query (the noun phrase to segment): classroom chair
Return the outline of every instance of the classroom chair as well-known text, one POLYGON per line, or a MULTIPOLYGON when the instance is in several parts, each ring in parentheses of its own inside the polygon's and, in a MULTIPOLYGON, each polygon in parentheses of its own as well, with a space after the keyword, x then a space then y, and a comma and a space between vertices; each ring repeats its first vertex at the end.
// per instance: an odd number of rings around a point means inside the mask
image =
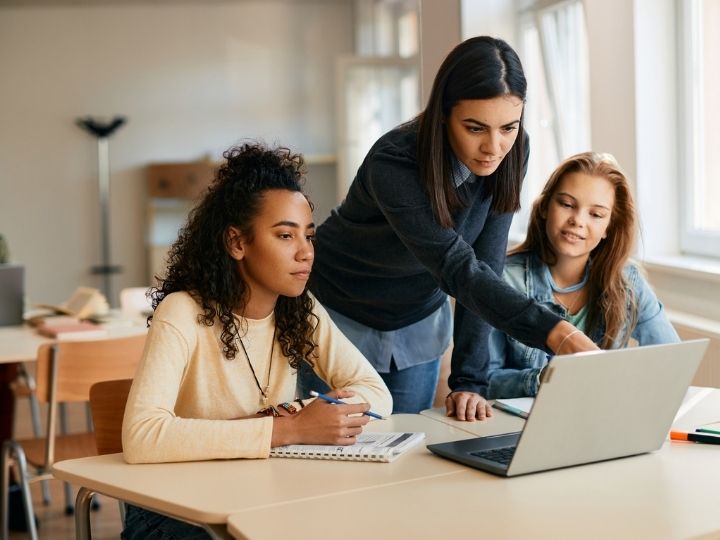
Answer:
POLYGON ((120 305, 120 309, 123 315, 130 317, 146 317, 152 310, 152 301, 147 297, 147 293, 150 287, 128 287, 122 289, 119 294, 120 305))
MULTIPOLYGON (((132 383, 132 379, 122 379, 97 382, 90 389, 90 404, 95 431, 95 442, 98 455, 122 452, 122 425, 126 404, 132 383)), ((93 493, 89 491, 77 500, 76 526, 76 530, 84 530, 77 523, 84 516, 89 517, 89 513, 81 507, 91 504, 93 493)), ((121 524, 125 522, 125 505, 124 501, 118 501, 120 512, 121 524)), ((90 524, 87 522, 85 530, 90 530, 90 524)))
POLYGON ((93 422, 95 427, 95 442, 98 455, 122 452, 122 439, 121 435, 124 413, 127 400, 132 383, 132 379, 123 379, 98 382, 92 385, 89 396, 93 422))
MULTIPOLYGON (((18 370, 16 378, 10 385, 13 396, 16 402, 20 399, 27 398, 30 409, 32 430, 34 437, 40 437, 42 432, 41 420, 39 403, 35 393, 36 386, 34 378, 28 371, 24 363, 18 366, 18 370)), ((41 482, 43 500, 46 505, 50 503, 50 493, 48 481, 41 482)))
POLYGON ((39 401, 48 405, 48 411, 46 431, 43 437, 4 441, 0 471, 0 536, 5 540, 8 535, 8 487, 11 464, 16 471, 24 502, 29 535, 32 540, 38 540, 30 491, 31 483, 52 477, 52 466, 54 462, 97 454, 94 433, 90 431, 79 433, 57 434, 58 409, 61 402, 88 402, 90 395, 90 389, 93 384, 100 381, 133 377, 144 346, 145 334, 135 336, 81 341, 63 341, 42 345, 38 351, 36 378, 36 394, 39 401))

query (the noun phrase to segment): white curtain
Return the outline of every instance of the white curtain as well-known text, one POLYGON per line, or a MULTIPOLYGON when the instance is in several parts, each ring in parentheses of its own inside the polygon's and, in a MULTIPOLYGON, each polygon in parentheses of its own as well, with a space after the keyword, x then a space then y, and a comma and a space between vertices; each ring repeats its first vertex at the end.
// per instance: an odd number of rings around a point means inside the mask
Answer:
POLYGON ((553 116, 553 133, 558 151, 561 159, 582 151, 590 150, 589 99, 589 85, 587 39, 583 6, 581 0, 573 0, 538 9, 536 13, 536 24, 539 32, 546 83, 553 116))

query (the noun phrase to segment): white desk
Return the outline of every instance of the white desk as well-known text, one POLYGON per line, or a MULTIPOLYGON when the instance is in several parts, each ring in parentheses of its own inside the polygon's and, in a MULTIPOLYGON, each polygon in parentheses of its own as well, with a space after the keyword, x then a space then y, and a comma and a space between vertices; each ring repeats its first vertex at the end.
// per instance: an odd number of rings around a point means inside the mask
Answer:
POLYGON ((447 417, 445 413, 445 407, 422 410, 421 415, 470 433, 476 436, 488 436, 521 431, 525 421, 522 417, 515 416, 500 410, 493 408, 493 416, 483 421, 476 421, 470 422, 457 420, 453 417, 447 417))
POLYGON ((407 538, 417 540, 449 538, 526 539, 671 539, 708 537, 720 539, 720 468, 718 464, 718 448, 698 447, 666 449, 658 453, 556 471, 506 479, 469 469, 461 473, 417 480, 410 483, 389 485, 327 498, 241 512, 228 518, 228 529, 236 539, 265 540, 288 538, 295 540, 315 540, 329 531, 343 540, 378 538, 407 538))
MULTIPOLYGON (((676 429, 693 431, 696 426, 720 421, 720 390, 691 386, 688 390, 673 425, 676 429)), ((421 411, 421 415, 477 436, 488 436, 519 431, 523 429, 525 419, 498 409, 493 408, 493 416, 484 421, 467 422, 458 420, 453 417, 446 417, 445 409, 441 407, 421 411)))
MULTIPOLYGON (((36 329, 27 325, 0 326, 0 443, 6 439, 12 438, 13 432, 12 426, 14 414, 14 396, 10 388, 10 384, 16 376, 18 363, 36 362, 38 348, 43 344, 53 342, 53 340, 38 334, 36 329)), ((119 337, 127 335, 135 335, 148 331, 144 325, 139 325, 108 329, 108 337, 119 337)))
POLYGON ((16 326, 6 326, 0 327, 0 364, 7 363, 15 363, 35 361, 37 353, 38 347, 44 343, 52 342, 51 339, 39 335, 35 329, 26 325, 18 325, 16 326))
MULTIPOLYGON (((228 530, 237 539, 264 540, 289 537, 295 540, 315 540, 329 531, 345 540, 373 538, 411 538, 415 539, 468 538, 515 539, 519 538, 560 539, 720 539, 720 450, 717 446, 667 441, 660 451, 640 456, 507 479, 498 477, 468 468, 459 473, 418 479, 313 500, 297 501, 279 506, 246 510, 228 518, 228 530)), ((678 429, 692 429, 700 424, 720 420, 720 390, 715 390, 674 423, 678 429)), ((444 421, 483 434, 503 433, 512 422, 507 422, 509 415, 498 410, 491 421, 468 423, 448 419, 444 421)))
MULTIPOLYGON (((53 339, 40 335, 35 328, 28 325, 18 325, 0 327, 0 364, 9 363, 34 362, 37 356, 37 352, 40 345, 53 342, 53 339)), ((143 321, 136 324, 117 327, 108 327, 107 335, 100 338, 96 337, 92 339, 110 338, 137 335, 148 331, 143 321)))
MULTIPOLYGON (((76 507, 77 539, 87 538, 89 492, 96 492, 190 521, 200 523, 216 538, 247 538, 253 540, 288 538, 302 540, 330 534, 346 539, 403 537, 423 540, 448 537, 521 538, 691 538, 695 540, 720 539, 720 447, 667 441, 659 452, 639 456, 508 479, 492 476, 431 455, 421 444, 392 464, 282 459, 220 461, 149 465, 126 465, 119 454, 60 462, 55 467, 56 477, 83 487, 76 507)), ((468 423, 416 415, 396 415, 387 420, 370 424, 373 431, 426 431, 428 443, 473 437, 472 430, 502 433, 518 419, 499 410, 489 423, 468 423)), ((720 390, 713 390, 674 424, 681 430, 720 420, 720 390)))
MULTIPOLYGON (((55 463, 54 476, 84 489, 79 493, 76 508, 77 538, 88 538, 85 528, 89 525, 87 491, 99 493, 182 519, 208 526, 209 532, 219 538, 227 538, 226 522, 230 515, 239 511, 263 508, 296 501, 319 499, 345 492, 368 489, 420 479, 461 473, 467 470, 461 465, 434 457, 422 443, 391 463, 369 463, 323 460, 291 459, 233 460, 139 465, 127 465, 119 454, 83 458, 55 463)), ((471 437, 468 433, 418 415, 396 415, 388 419, 370 423, 366 429, 370 431, 421 431, 426 433, 425 444, 471 437)), ((297 525, 285 522, 291 529, 297 525)))

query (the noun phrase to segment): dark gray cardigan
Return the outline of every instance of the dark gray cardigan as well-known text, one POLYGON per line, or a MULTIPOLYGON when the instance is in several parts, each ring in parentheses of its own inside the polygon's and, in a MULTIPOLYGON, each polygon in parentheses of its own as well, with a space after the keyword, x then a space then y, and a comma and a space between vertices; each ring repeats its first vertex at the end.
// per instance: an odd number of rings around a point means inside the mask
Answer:
POLYGON ((418 175, 415 123, 388 132, 376 142, 361 165, 344 201, 317 230, 315 262, 310 287, 320 302, 356 321, 379 330, 394 330, 421 320, 439 308, 449 294, 456 299, 454 323, 454 346, 449 384, 451 389, 484 393, 487 385, 489 323, 532 347, 544 349, 548 333, 561 320, 559 316, 534 303, 501 280, 512 214, 490 213, 491 198, 484 188, 496 176, 479 177, 458 187, 468 206, 456 213, 454 228, 445 228, 438 224, 418 175))

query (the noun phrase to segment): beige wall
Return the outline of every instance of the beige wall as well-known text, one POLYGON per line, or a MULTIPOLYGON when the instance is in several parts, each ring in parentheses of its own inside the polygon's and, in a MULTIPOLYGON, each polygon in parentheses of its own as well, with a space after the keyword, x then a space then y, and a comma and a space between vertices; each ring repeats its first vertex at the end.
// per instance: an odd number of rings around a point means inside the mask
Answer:
POLYGON ((126 271, 114 280, 114 298, 121 287, 146 284, 144 167, 150 162, 198 159, 207 153, 216 159, 226 147, 245 138, 264 138, 268 143, 280 142, 308 154, 334 154, 334 58, 353 51, 352 4, 348 1, 316 0, 245 0, 237 2, 133 3, 91 7, 68 2, 58 7, 0 7, 0 231, 8 240, 13 261, 26 264, 28 301, 60 303, 79 285, 100 286, 100 281, 88 268, 100 262, 99 215, 97 196, 96 140, 74 125, 76 117, 127 115, 130 122, 110 139, 112 205, 111 216, 113 262, 124 265, 126 271))

